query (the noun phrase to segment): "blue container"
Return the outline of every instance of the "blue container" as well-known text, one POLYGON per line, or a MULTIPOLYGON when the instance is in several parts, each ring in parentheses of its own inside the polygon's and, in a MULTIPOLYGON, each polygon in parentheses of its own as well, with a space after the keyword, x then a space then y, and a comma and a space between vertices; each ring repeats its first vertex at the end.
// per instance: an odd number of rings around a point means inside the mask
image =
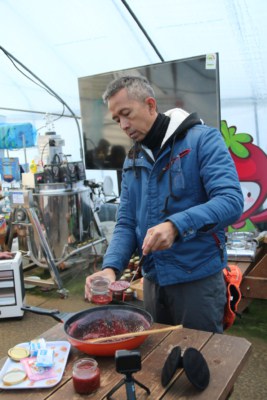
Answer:
POLYGON ((36 140, 37 132, 31 123, 13 124, 8 124, 4 123, 0 125, 0 149, 18 149, 26 147, 32 147, 36 145, 36 140))

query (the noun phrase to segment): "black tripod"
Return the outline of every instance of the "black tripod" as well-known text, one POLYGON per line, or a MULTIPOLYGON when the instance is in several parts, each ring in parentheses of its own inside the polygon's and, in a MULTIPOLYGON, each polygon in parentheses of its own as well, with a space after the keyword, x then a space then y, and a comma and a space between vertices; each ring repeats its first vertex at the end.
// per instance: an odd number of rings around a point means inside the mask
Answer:
POLYGON ((110 399, 113 393, 115 393, 124 383, 126 386, 126 388, 127 400, 136 400, 135 390, 135 386, 134 383, 135 383, 146 391, 148 395, 150 395, 150 391, 146 386, 139 382, 134 378, 133 377, 131 372, 125 374, 125 378, 124 378, 117 384, 113 387, 107 395, 107 399, 110 399))

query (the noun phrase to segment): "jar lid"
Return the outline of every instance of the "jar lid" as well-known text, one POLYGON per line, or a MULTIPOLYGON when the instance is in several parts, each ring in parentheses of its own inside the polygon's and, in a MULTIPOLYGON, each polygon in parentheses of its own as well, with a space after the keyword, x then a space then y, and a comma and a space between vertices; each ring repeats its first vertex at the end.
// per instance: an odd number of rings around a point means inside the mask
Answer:
POLYGON ((111 283, 110 282, 109 289, 112 290, 114 292, 121 292, 128 288, 129 288, 130 284, 127 280, 123 281, 124 280, 118 280, 120 281, 115 281, 111 283))
POLYGON ((4 385, 9 386, 16 385, 20 383, 26 379, 27 377, 27 376, 26 372, 20 369, 15 369, 8 371, 2 378, 4 385))
POLYGON ((107 293, 109 284, 110 284, 110 280, 106 278, 102 277, 95 277, 91 282, 91 291, 94 293, 103 294, 107 293))
POLYGON ((91 280, 91 284, 94 285, 100 285, 104 286, 109 284, 110 282, 110 280, 108 278, 100 276, 97 276, 91 280))
POLYGON ((8 350, 8 355, 11 359, 15 361, 19 361, 24 358, 29 357, 30 353, 30 352, 27 348, 16 346, 18 347, 14 347, 8 350))
POLYGON ((89 368, 94 369, 95 369, 98 367, 98 363, 95 359, 91 358, 84 358, 76 360, 73 364, 73 368, 79 369, 80 368, 84 371, 85 369, 85 373, 87 373, 89 368))

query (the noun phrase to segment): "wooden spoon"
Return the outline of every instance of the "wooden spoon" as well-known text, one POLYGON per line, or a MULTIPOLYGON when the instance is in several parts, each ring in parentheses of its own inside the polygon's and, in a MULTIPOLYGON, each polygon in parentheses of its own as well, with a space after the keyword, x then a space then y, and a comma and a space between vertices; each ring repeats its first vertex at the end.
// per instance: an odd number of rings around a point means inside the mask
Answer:
POLYGON ((175 326, 171 326, 163 328, 147 330, 135 332, 130 332, 122 334, 115 335, 106 337, 102 337, 94 339, 89 339, 85 340, 86 342, 95 343, 99 343, 111 340, 124 339, 139 336, 154 334, 165 332, 167 332, 183 328, 183 326, 181 325, 177 325, 175 326))

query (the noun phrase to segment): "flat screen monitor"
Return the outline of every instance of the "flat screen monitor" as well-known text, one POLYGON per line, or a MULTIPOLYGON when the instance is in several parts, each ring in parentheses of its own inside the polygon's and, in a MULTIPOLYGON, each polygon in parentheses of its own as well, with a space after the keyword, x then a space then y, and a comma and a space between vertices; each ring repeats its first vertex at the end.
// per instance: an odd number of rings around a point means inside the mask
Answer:
POLYGON ((128 74, 135 75, 141 75, 147 77, 154 89, 158 105, 158 110, 162 113, 175 107, 182 108, 190 113, 197 112, 199 116, 206 124, 220 128, 220 104, 219 81, 219 62, 217 53, 203 55, 185 59, 159 63, 84 77, 78 78, 83 134, 84 156, 86 169, 111 169, 120 171, 126 154, 133 144, 127 136, 112 119, 106 104, 103 103, 102 96, 109 82, 117 77, 128 74))

